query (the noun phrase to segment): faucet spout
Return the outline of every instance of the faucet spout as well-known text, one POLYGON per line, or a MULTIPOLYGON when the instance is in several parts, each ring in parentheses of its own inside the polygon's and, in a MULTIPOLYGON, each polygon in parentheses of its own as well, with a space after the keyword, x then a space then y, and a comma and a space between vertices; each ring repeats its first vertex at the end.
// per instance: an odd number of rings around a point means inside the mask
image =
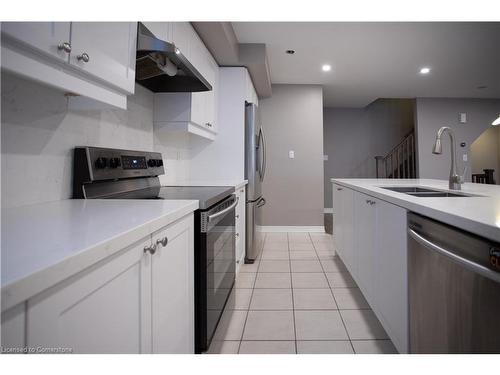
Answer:
POLYGON ((458 175, 457 171, 456 162, 456 146, 455 141, 454 134, 451 128, 444 126, 439 129, 437 133, 435 142, 432 153, 437 154, 442 154, 442 147, 441 138, 442 134, 446 132, 449 134, 451 146, 451 161, 449 181, 449 188, 453 190, 461 190, 461 185, 463 178, 463 176, 458 175))

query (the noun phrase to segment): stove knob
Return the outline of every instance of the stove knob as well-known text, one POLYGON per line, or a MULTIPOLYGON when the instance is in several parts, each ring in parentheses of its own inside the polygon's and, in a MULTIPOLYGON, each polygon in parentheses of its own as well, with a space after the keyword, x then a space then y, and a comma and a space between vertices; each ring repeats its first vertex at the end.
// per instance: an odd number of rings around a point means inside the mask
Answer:
POLYGON ((163 166, 163 160, 161 159, 157 159, 156 161, 156 165, 159 167, 163 166))
POLYGON ((94 164, 97 169, 102 169, 106 168, 107 164, 107 158, 103 157, 100 157, 95 160, 95 164, 94 164))
POLYGON ((109 161, 109 166, 112 168, 116 168, 120 166, 121 164, 120 159, 115 157, 116 158, 111 158, 109 161))
POLYGON ((157 165, 157 161, 154 159, 149 159, 148 162, 148 166, 151 167, 156 167, 157 165))

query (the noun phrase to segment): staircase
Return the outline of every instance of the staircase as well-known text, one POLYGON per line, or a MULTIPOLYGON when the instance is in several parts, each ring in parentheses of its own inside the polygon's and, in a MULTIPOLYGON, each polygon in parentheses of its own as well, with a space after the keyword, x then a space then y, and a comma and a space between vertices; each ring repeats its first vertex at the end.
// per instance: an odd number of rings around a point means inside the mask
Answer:
POLYGON ((415 137, 414 130, 413 130, 405 136, 404 139, 385 156, 375 156, 376 166, 376 178, 416 178, 415 137))

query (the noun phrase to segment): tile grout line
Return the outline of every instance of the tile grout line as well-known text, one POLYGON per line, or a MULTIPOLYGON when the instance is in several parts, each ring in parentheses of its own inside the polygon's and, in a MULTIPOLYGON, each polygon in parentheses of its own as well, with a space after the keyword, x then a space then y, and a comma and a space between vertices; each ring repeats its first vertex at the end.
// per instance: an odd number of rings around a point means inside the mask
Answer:
POLYGON ((288 231, 287 234, 287 243, 289 258, 290 279, 291 290, 292 298, 292 305, 293 323, 294 335, 295 339, 294 342, 295 350, 295 354, 298 354, 297 340, 296 325, 295 311, 294 294, 293 284, 292 273, 291 265, 290 252, 290 245, 288 231))
MULTIPOLYGON (((330 287, 330 292, 334 300, 337 307, 337 310, 340 317, 347 336, 349 343, 350 344, 354 354, 356 354, 353 344, 346 326, 342 315, 340 311, 339 306, 337 302, 331 286, 326 274, 326 272, 321 261, 320 260, 320 265, 323 271, 324 276, 327 280, 328 284, 330 287)), ((311 242, 313 242, 313 247, 315 251, 317 255, 317 250, 311 237, 311 242)), ((310 237, 310 232, 309 235, 310 237)))
MULTIPOLYGON (((255 288, 255 286, 259 271, 261 265, 262 257, 261 257, 260 257, 258 266, 256 271, 256 275, 254 280, 251 294, 249 303, 248 308, 246 311, 246 315, 245 320, 243 327, 241 336, 238 347, 238 353, 236 354, 240 354, 241 346, 243 339, 249 314, 255 288)), ((265 242, 267 238, 267 234, 265 234, 263 244, 259 254, 261 256, 265 242)))

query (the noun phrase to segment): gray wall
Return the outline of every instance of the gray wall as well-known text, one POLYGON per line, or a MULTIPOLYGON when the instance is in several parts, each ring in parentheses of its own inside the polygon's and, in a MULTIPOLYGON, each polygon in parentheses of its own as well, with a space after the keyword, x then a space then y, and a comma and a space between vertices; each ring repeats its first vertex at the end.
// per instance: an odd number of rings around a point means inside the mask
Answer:
POLYGON ((263 194, 267 201, 263 213, 263 225, 272 226, 323 226, 323 121, 322 88, 318 85, 272 85, 273 97, 260 101, 261 118, 267 137, 267 169, 266 176, 263 186, 263 194), (295 150, 295 159, 288 158, 289 150, 295 150))
POLYGON ((128 110, 113 109, 76 111, 68 108, 67 100, 62 92, 37 83, 2 73, 1 92, 2 96, 1 119, 1 163, 2 207, 10 207, 71 198, 72 191, 72 151, 75 146, 87 145, 118 148, 148 150, 156 149, 163 152, 167 174, 174 179, 176 171, 183 170, 177 166, 180 162, 175 151, 171 152, 176 140, 169 137, 153 139, 153 93, 137 85, 135 95, 128 97, 128 110))
MULTIPOLYGON (((470 157, 470 146, 486 129, 490 127, 493 120, 497 118, 500 111, 500 99, 472 99, 434 98, 417 98, 416 103, 416 121, 418 161, 417 166, 420 178, 426 178, 447 179, 450 171, 450 145, 448 135, 443 141, 443 155, 432 155, 432 147, 434 143, 437 130, 443 126, 450 126, 454 131, 456 136, 458 163, 458 172, 462 173, 464 165, 463 160, 463 154, 467 153, 470 157), (467 124, 459 124, 459 115, 462 111, 467 113, 467 124), (466 142, 466 147, 462 148, 458 145, 462 142, 466 142)), ((467 180, 470 181, 472 169, 468 167, 467 180)))
POLYGON ((328 156, 328 160, 324 162, 324 178, 325 207, 332 208, 332 187, 329 178, 375 178, 376 174, 374 157, 378 155, 385 155, 413 128, 414 120, 414 101, 407 99, 379 99, 364 108, 324 108, 324 153, 328 156))

